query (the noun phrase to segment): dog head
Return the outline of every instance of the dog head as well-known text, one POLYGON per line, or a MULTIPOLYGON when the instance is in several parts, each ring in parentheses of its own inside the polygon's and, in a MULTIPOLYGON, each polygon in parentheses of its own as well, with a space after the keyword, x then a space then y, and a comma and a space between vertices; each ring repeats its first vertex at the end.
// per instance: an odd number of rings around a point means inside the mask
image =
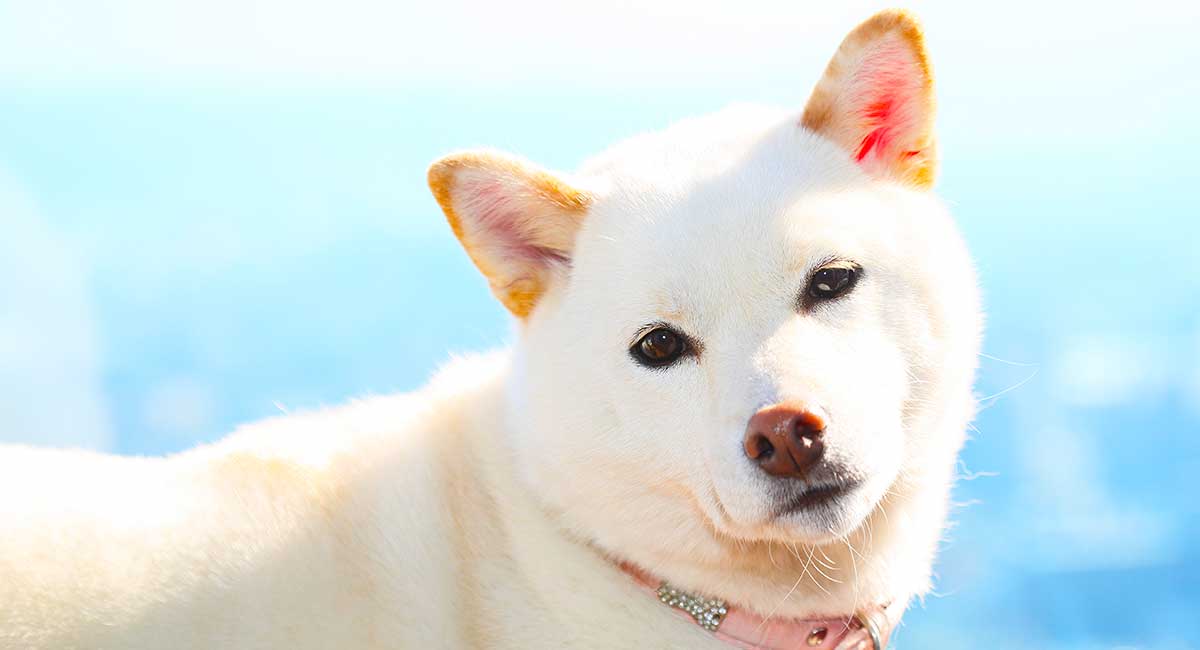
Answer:
POLYGON ((888 519, 873 537, 877 592, 919 590, 924 579, 941 523, 954 459, 970 414, 970 390, 980 327, 974 276, 967 253, 947 212, 930 192, 935 172, 932 81, 919 27, 903 12, 883 12, 858 27, 844 40, 801 114, 739 107, 621 143, 568 178, 501 153, 477 152, 448 156, 431 167, 430 184, 462 244, 505 306, 520 320, 509 416, 516 459, 529 485, 569 528, 616 556, 656 569, 675 581, 757 603, 761 584, 783 590, 796 579, 779 562, 798 564, 817 549, 852 542, 876 517, 888 519), (916 573, 888 567, 913 557, 888 556, 888 546, 916 548, 916 573), (731 575, 754 577, 741 585, 731 575))

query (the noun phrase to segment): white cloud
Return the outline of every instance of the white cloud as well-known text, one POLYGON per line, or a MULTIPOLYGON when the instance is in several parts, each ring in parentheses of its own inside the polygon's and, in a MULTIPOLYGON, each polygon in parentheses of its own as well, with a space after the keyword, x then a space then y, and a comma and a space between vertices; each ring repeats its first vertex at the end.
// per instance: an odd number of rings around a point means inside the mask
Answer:
POLYGON ((1168 565, 1176 563, 1185 552, 1180 543, 1181 534, 1170 515, 1122 505, 1112 505, 1108 510, 1085 512, 1067 512, 1049 516, 1023 518, 1029 525, 1028 537, 1040 541, 1038 548, 1026 559, 1036 566, 1048 561, 1058 570, 1128 569, 1134 567, 1168 565))
POLYGON ((216 399, 210 387, 197 379, 188 377, 175 377, 155 385, 144 398, 142 405, 142 417, 146 428, 160 435, 168 435, 190 441, 209 433, 215 424, 216 399))
POLYGON ((84 272, 71 248, 43 221, 12 179, 0 171, 0 223, 4 224, 0 242, 0 360, 0 441, 104 450, 112 443, 106 403, 101 389, 98 336, 91 311, 84 272))
POLYGON ((1094 436, 1076 429, 1035 425, 1021 428, 1020 450, 1025 468, 1020 485, 1022 498, 1017 502, 1018 513, 1015 518, 1023 527, 1021 533, 1041 543, 1023 546, 1013 560, 1040 568, 1048 564, 1060 570, 1133 567, 1173 562, 1181 552, 1178 530, 1168 515, 1147 509, 1144 504, 1131 502, 1112 492, 1101 474, 1103 454, 1094 436))
MULTIPOLYGON (((1187 366, 1191 373, 1191 378, 1189 382, 1186 382, 1184 387, 1187 392, 1187 402, 1190 406, 1195 414, 1200 418, 1200 329, 1194 335, 1191 358, 1186 362, 1187 366)), ((1183 355, 1185 359, 1187 355, 1183 355)))
MULTIPOLYGON (((0 2, 0 79, 12 84, 100 83, 148 79, 164 85, 265 81, 286 85, 440 83, 504 84, 520 79, 576 85, 717 84, 750 77, 768 79, 795 78, 803 87, 810 83, 843 34, 858 21, 891 2, 862 0, 823 4, 768 0, 736 2, 693 0, 586 2, 519 0, 496 3, 456 0, 439 2, 352 0, 336 3, 309 3, 290 0, 217 0, 182 2, 147 0, 0 2)), ((1139 66, 1173 76, 1188 71, 1179 47, 1189 47, 1191 27, 1200 13, 1194 3, 1149 2, 1127 11, 1097 11, 1092 5, 1016 0, 983 15, 972 3, 918 0, 908 4, 925 18, 934 50, 952 47, 957 56, 940 59, 938 68, 987 87, 991 96, 1023 92, 1034 81, 1038 87, 1111 97, 1121 86, 1118 78, 1139 66)))
POLYGON ((1055 516, 1070 513, 1104 512, 1110 500, 1097 474, 1100 466, 1101 456, 1093 438, 1071 428, 1043 427, 1029 429, 1022 428, 1023 435, 1020 447, 1028 479, 1022 486, 1027 490, 1027 496, 1036 503, 1039 514, 1055 516))
POLYGON ((1128 334, 1120 335, 1083 334, 1073 336, 1056 359, 1053 376, 1056 396, 1073 405, 1089 407, 1118 406, 1132 404, 1139 400, 1158 398, 1168 389, 1171 378, 1169 359, 1165 347, 1155 338, 1134 338, 1128 334))
MULTIPOLYGON (((89 3, 50 0, 0 5, 0 77, 13 81, 156 78, 168 84, 184 81, 244 81, 266 77, 283 84, 436 81, 448 75, 496 82, 533 74, 579 79, 607 69, 637 70, 651 61, 698 59, 700 65, 719 65, 732 52, 761 52, 771 44, 802 43, 819 33, 829 40, 876 4, 860 2, 818 12, 800 12, 786 2, 771 2, 754 7, 721 2, 595 3, 525 1, 498 3, 451 0, 439 3, 356 0, 340 3, 307 3, 278 0, 187 2, 128 0, 89 3)), ((696 66, 697 79, 705 77, 704 67, 696 66)))

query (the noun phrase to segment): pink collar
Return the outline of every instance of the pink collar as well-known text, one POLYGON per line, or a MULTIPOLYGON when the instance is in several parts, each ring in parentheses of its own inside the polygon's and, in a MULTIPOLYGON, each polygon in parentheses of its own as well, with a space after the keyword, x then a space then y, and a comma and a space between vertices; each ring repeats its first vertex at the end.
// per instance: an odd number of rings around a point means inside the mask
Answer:
POLYGON ((882 650, 886 648, 891 629, 884 607, 878 607, 841 618, 811 619, 765 618, 729 605, 719 600, 705 598, 676 588, 631 565, 622 563, 621 568, 635 579, 637 583, 661 602, 669 606, 679 615, 694 622, 731 646, 745 650, 788 650, 812 648, 820 650, 882 650))

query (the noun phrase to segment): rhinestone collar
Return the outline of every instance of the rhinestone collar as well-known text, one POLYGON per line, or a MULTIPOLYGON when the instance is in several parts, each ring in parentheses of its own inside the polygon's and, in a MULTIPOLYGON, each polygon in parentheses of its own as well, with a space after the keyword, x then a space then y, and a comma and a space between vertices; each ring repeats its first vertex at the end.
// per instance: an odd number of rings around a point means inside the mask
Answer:
POLYGON ((740 610, 722 600, 686 591, 655 578, 636 567, 624 563, 620 566, 644 589, 654 594, 659 601, 731 646, 745 650, 790 650, 812 648, 819 650, 885 650, 890 629, 882 607, 855 613, 846 617, 817 619, 763 618, 747 611, 740 610))

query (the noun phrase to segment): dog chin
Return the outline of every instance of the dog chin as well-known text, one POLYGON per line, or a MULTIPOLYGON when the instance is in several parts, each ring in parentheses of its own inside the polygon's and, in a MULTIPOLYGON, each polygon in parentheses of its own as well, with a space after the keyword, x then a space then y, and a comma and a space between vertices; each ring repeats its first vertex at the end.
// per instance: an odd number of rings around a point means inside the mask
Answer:
POLYGON ((865 486, 859 483, 819 486, 801 491, 781 500, 772 515, 766 531, 769 541, 798 542, 809 544, 823 544, 846 537, 861 525, 878 504, 867 495, 865 486))

